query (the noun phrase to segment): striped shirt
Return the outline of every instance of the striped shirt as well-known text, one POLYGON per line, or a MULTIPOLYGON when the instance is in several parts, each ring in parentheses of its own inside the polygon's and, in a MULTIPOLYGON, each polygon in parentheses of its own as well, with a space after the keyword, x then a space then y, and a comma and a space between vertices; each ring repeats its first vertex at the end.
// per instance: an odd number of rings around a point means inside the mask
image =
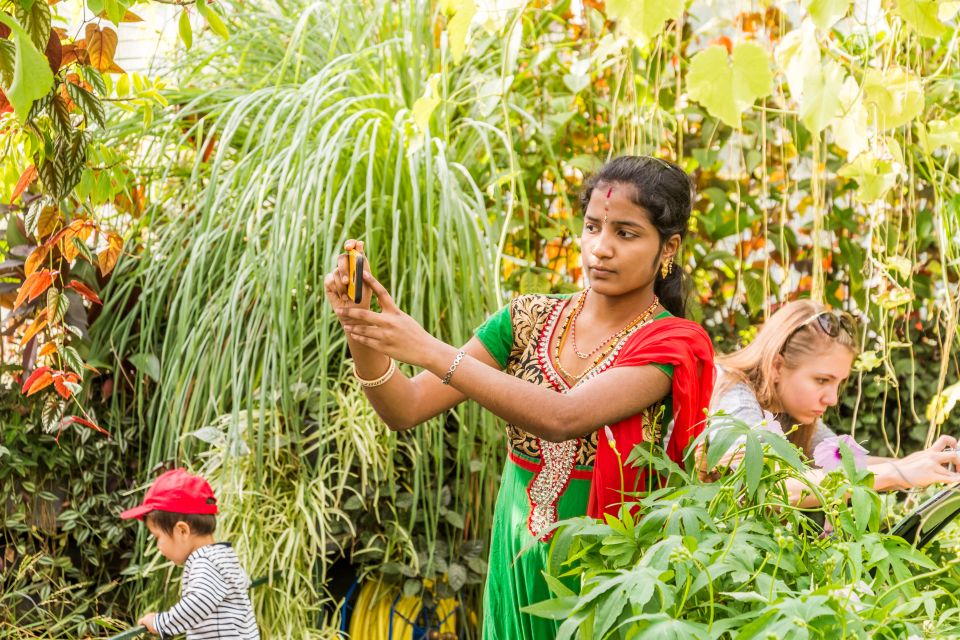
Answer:
POLYGON ((217 543, 204 546, 193 551, 186 560, 184 567, 180 601, 169 610, 158 614, 155 619, 156 630, 163 637, 186 633, 187 640, 207 640, 225 638, 248 640, 259 640, 259 633, 248 593, 250 579, 239 563, 236 555, 229 543, 217 543))

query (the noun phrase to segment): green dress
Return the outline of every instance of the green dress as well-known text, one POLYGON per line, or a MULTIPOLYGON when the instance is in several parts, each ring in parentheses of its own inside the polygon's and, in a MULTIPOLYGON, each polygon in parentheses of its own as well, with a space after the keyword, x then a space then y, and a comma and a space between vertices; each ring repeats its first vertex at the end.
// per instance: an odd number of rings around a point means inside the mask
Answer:
MULTIPOLYGON (((560 622, 523 614, 521 608, 553 597, 541 573, 546 568, 549 536, 547 529, 557 521, 586 515, 598 433, 561 443, 550 443, 507 424, 508 451, 494 513, 487 581, 484 594, 483 640, 547 640, 555 638, 560 622)), ((557 371, 550 353, 550 345, 570 296, 529 295, 520 297, 494 315, 476 331, 476 335, 503 370, 517 377, 562 393, 571 388, 557 371)), ((608 357, 576 384, 581 384, 601 373, 612 365, 621 346, 635 330, 624 336, 608 357)), ((660 434, 652 431, 660 405, 644 410, 644 439, 660 440, 660 434), (652 432, 645 433, 649 423, 652 432)), ((672 366, 656 364, 668 375, 672 375, 672 366)))

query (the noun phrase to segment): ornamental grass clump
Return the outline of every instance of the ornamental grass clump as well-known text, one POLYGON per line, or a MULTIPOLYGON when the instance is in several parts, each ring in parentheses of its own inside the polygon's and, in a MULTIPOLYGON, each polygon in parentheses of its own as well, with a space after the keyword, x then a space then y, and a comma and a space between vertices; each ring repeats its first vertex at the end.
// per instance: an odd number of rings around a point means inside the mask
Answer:
POLYGON ((670 462, 656 446, 641 445, 632 452, 627 462, 643 466, 663 477, 662 487, 640 497, 641 508, 607 517, 605 523, 584 517, 561 522, 551 544, 548 581, 555 597, 527 608, 530 613, 563 621, 558 638, 855 638, 956 637, 960 630, 960 573, 955 550, 935 544, 925 552, 882 530, 882 501, 873 487, 872 473, 857 466, 853 451, 845 442, 838 445, 842 462, 816 486, 803 477, 807 467, 800 454, 781 434, 749 427, 746 423, 720 414, 694 445, 707 443, 706 466, 712 470, 732 447, 742 447, 743 459, 710 483, 670 462), (786 480, 804 481, 823 506, 803 510, 789 503, 786 480))

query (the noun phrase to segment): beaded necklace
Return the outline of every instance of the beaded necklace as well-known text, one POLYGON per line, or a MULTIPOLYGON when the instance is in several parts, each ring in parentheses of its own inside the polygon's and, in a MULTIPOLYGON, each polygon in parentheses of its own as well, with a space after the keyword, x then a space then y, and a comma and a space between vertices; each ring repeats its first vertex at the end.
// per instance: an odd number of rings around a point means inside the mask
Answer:
MULTIPOLYGON (((625 327, 602 341, 592 350, 588 353, 584 354, 579 351, 576 336, 576 324, 585 299, 591 288, 587 288, 581 297, 581 300, 572 314, 572 319, 570 319, 572 343, 576 356, 583 360, 588 359, 603 347, 610 344, 610 342, 623 335, 630 327, 635 325, 637 318, 625 327)), ((652 305, 639 317, 641 321, 657 307, 659 303, 658 299, 655 295, 652 305)))
POLYGON ((660 303, 655 295, 653 302, 645 311, 608 339, 606 349, 596 357, 590 365, 578 375, 573 375, 564 368, 560 360, 560 356, 567 337, 572 318, 578 316, 586 297, 586 291, 578 300, 573 312, 567 316, 561 329, 561 336, 555 348, 555 360, 558 370, 569 379, 579 380, 596 367, 613 349, 622 337, 632 329, 646 321, 660 303))

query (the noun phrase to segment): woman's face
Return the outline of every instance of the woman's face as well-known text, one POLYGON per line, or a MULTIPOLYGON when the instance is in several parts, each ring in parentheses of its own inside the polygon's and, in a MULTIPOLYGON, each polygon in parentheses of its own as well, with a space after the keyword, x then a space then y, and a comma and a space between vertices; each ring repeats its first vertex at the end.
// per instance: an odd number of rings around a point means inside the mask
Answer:
POLYGON ((803 361, 795 368, 788 368, 780 355, 775 363, 774 384, 782 405, 783 411, 802 424, 813 424, 828 408, 837 404, 839 388, 849 375, 854 356, 849 348, 831 341, 830 346, 816 355, 803 361))
POLYGON ((664 244, 662 258, 660 252, 660 236, 645 210, 631 201, 632 185, 600 183, 593 191, 585 213, 581 242, 583 269, 593 290, 606 295, 621 295, 630 293, 652 284, 663 260, 672 259, 679 245, 679 235, 675 235, 664 244))

